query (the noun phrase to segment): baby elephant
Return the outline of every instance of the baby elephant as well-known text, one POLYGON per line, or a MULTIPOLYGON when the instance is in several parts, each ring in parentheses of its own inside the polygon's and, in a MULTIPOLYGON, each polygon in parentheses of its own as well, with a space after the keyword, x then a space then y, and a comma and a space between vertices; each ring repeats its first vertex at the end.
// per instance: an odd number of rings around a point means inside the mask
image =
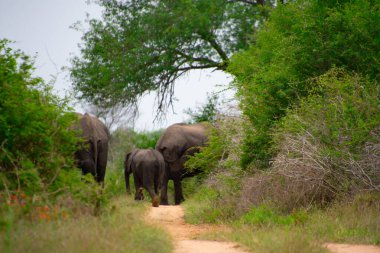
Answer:
POLYGON ((140 200, 144 199, 143 192, 144 187, 149 193, 152 199, 152 204, 155 208, 159 206, 159 201, 158 192, 161 188, 165 172, 165 162, 163 157, 160 152, 152 149, 136 149, 126 155, 124 166, 125 179, 126 183, 126 187, 128 192, 130 191, 129 182, 129 176, 132 172, 133 174, 136 191, 135 196, 135 200, 140 200))

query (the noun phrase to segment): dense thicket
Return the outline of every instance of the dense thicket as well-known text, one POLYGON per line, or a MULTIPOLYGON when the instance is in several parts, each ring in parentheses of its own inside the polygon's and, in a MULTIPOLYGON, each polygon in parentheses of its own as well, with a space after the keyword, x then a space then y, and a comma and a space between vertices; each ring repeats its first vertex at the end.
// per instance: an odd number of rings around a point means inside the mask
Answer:
POLYGON ((65 102, 52 95, 50 87, 45 84, 42 79, 33 76, 34 67, 32 59, 18 50, 10 49, 8 40, 0 40, 0 182, 0 189, 9 191, 20 190, 31 193, 56 188, 56 184, 60 178, 60 171, 73 168, 73 157, 76 142, 74 134, 69 128, 74 122, 74 115, 66 112, 70 111, 65 102))
POLYGON ((311 79, 323 74, 334 66, 343 68, 349 72, 359 73, 374 81, 371 85, 378 85, 376 81, 380 79, 380 25, 380 3, 376 1, 361 0, 357 1, 308 1, 301 0, 278 6, 271 14, 270 18, 256 35, 255 43, 246 51, 234 55, 228 70, 236 76, 235 82, 241 102, 242 110, 249 120, 247 126, 242 165, 246 166, 252 162, 257 165, 267 167, 272 156, 272 138, 270 133, 273 125, 286 114, 288 108, 298 105, 300 98, 307 96, 314 85, 311 79))

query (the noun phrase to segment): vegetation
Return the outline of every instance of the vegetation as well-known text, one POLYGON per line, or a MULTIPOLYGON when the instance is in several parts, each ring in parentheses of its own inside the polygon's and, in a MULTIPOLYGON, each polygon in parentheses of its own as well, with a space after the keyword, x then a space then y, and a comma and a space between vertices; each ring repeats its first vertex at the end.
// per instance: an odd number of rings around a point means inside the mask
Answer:
MULTIPOLYGON (((91 175, 82 176, 79 169, 75 167, 73 160, 77 142, 76 133, 71 129, 76 118, 65 101, 51 94, 51 88, 41 79, 33 76, 33 61, 20 51, 11 49, 7 40, 0 40, 0 47, 0 198, 0 252, 51 252, 53 248, 59 252, 105 252, 171 252, 171 246, 168 236, 158 229, 145 225, 142 219, 143 210, 146 206, 136 203, 129 197, 125 196, 125 184, 114 170, 107 170, 105 189, 100 189, 91 175), (123 194, 124 198, 116 197, 123 194)), ((134 141, 141 146, 152 146, 157 135, 140 133, 134 135, 134 141)))
POLYGON ((22 191, 28 194, 34 194, 40 192, 55 191, 62 186, 63 177, 61 171, 69 172, 73 167, 73 153, 76 147, 75 133, 69 129, 74 122, 74 115, 70 112, 66 102, 59 99, 51 94, 50 87, 45 84, 42 79, 34 77, 32 73, 34 69, 32 59, 21 52, 10 48, 7 40, 0 40, 0 47, 0 152, 0 176, 1 180, 0 191, 10 194, 16 191, 22 191))
POLYGON ((190 116, 190 120, 187 122, 190 124, 199 123, 204 122, 215 123, 218 112, 217 108, 219 103, 219 98, 217 94, 207 95, 207 102, 203 105, 196 107, 194 111, 192 108, 189 108, 184 111, 186 114, 190 116))
POLYGON ((162 112, 166 110, 166 103, 171 103, 175 81, 189 71, 196 69, 215 69, 224 70, 228 65, 230 56, 238 50, 247 48, 253 29, 265 19, 272 5, 271 1, 227 1, 223 0, 195 1, 174 1, 168 0, 152 1, 127 1, 107 0, 98 2, 104 9, 102 20, 89 20, 89 28, 82 37, 81 55, 72 59, 71 77, 74 83, 74 87, 79 93, 79 97, 99 106, 107 108, 119 104, 134 105, 145 92, 158 91, 158 110, 162 112))
POLYGON ((241 102, 241 108, 249 120, 246 126, 246 133, 242 164, 245 168, 252 162, 261 167, 268 167, 270 158, 274 155, 271 148, 272 139, 270 133, 274 124, 285 115, 288 108, 299 105, 300 99, 308 95, 314 84, 311 80, 325 73, 333 66, 343 68, 347 71, 361 74, 375 81, 374 86, 379 79, 380 65, 378 61, 380 50, 378 21, 380 17, 379 11, 380 5, 377 1, 307 1, 300 0, 276 7, 269 19, 256 35, 255 43, 247 50, 233 56, 228 71, 236 76, 235 82, 241 102))
MULTIPOLYGON (((206 235, 202 238, 235 240, 258 252, 325 252, 324 242, 338 242, 380 244, 380 162, 380 88, 379 84, 380 62, 380 2, 373 0, 344 1, 338 0, 252 1, 197 0, 191 1, 102 1, 98 3, 104 7, 103 20, 89 20, 90 29, 84 33, 81 55, 72 59, 71 74, 77 94, 100 110, 112 107, 119 112, 124 106, 135 105, 144 92, 158 91, 158 110, 163 112, 172 98, 175 80, 190 70, 210 68, 230 72, 233 76, 242 115, 222 115, 218 110, 218 98, 209 95, 207 103, 193 110, 188 110, 192 123, 208 121, 214 126, 210 133, 208 145, 185 163, 188 169, 200 169, 205 173, 183 181, 185 197, 186 220, 192 223, 217 223, 229 226, 230 230, 206 235)), ((167 237, 158 230, 141 223, 144 204, 134 202, 126 195, 122 170, 125 154, 134 148, 153 148, 161 132, 141 132, 120 128, 112 133, 105 187, 100 189, 91 176, 82 177, 72 161, 77 141, 71 127, 75 120, 66 100, 57 98, 40 78, 33 77, 33 60, 19 51, 10 49, 6 40, 0 40, 0 184, 0 215, 0 251, 51 251, 52 246, 59 251, 101 251, 166 252, 172 250, 167 237), (55 247, 58 240, 64 246, 55 247)))
POLYGON ((44 220, 36 220, 32 222, 21 222, 15 225, 11 233, 5 236, 1 230, 0 235, 6 241, 0 242, 0 252, 50 252, 53 250, 56 252, 157 252, 171 252, 172 246, 169 237, 159 229, 154 227, 145 225, 142 219, 146 205, 136 202, 131 197, 115 198, 110 204, 108 209, 99 217, 88 215, 82 215, 75 218, 65 218, 52 221, 44 220))
POLYGON ((210 168, 210 174, 194 192, 193 197, 186 204, 186 220, 192 223, 225 223, 233 229, 229 232, 210 234, 202 237, 223 240, 234 240, 247 246, 256 252, 327 252, 322 246, 327 241, 341 242, 379 244, 379 186, 380 180, 378 156, 379 152, 379 95, 378 74, 380 65, 374 56, 379 52, 378 28, 369 27, 371 22, 379 19, 379 4, 375 1, 304 1, 300 0, 278 6, 255 36, 256 40, 248 49, 233 56, 228 69, 235 77, 234 85, 238 88, 238 96, 243 113, 239 129, 244 126, 244 133, 233 131, 231 125, 221 127, 210 137, 209 146, 203 149, 201 153, 190 159, 187 165, 210 168), (238 144, 234 146, 227 140, 235 140, 238 144), (357 48, 358 44, 365 44, 365 47, 357 48), (230 160, 230 156, 239 158, 230 160))

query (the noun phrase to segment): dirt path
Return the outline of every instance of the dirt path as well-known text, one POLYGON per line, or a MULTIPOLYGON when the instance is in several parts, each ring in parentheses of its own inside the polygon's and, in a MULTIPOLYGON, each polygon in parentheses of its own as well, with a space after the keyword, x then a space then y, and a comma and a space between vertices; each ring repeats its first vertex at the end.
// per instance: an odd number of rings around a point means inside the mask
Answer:
POLYGON ((334 253, 380 253, 380 248, 379 246, 365 245, 342 244, 331 243, 328 243, 324 245, 327 249, 334 253))
POLYGON ((184 222, 184 209, 180 206, 161 206, 157 208, 151 207, 148 214, 148 221, 163 227, 170 233, 175 242, 175 253, 248 253, 236 244, 228 242, 208 241, 193 239, 202 233, 223 229, 219 226, 203 225, 191 225, 184 222))

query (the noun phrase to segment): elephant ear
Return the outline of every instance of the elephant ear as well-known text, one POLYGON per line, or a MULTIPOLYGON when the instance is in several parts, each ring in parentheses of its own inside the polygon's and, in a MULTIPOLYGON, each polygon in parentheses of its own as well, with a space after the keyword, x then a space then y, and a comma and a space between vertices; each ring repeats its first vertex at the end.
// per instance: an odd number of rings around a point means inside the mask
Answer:
POLYGON ((166 162, 172 163, 173 162, 177 161, 180 157, 181 156, 180 153, 181 151, 177 145, 173 145, 171 148, 165 147, 163 148, 161 152, 166 162))

